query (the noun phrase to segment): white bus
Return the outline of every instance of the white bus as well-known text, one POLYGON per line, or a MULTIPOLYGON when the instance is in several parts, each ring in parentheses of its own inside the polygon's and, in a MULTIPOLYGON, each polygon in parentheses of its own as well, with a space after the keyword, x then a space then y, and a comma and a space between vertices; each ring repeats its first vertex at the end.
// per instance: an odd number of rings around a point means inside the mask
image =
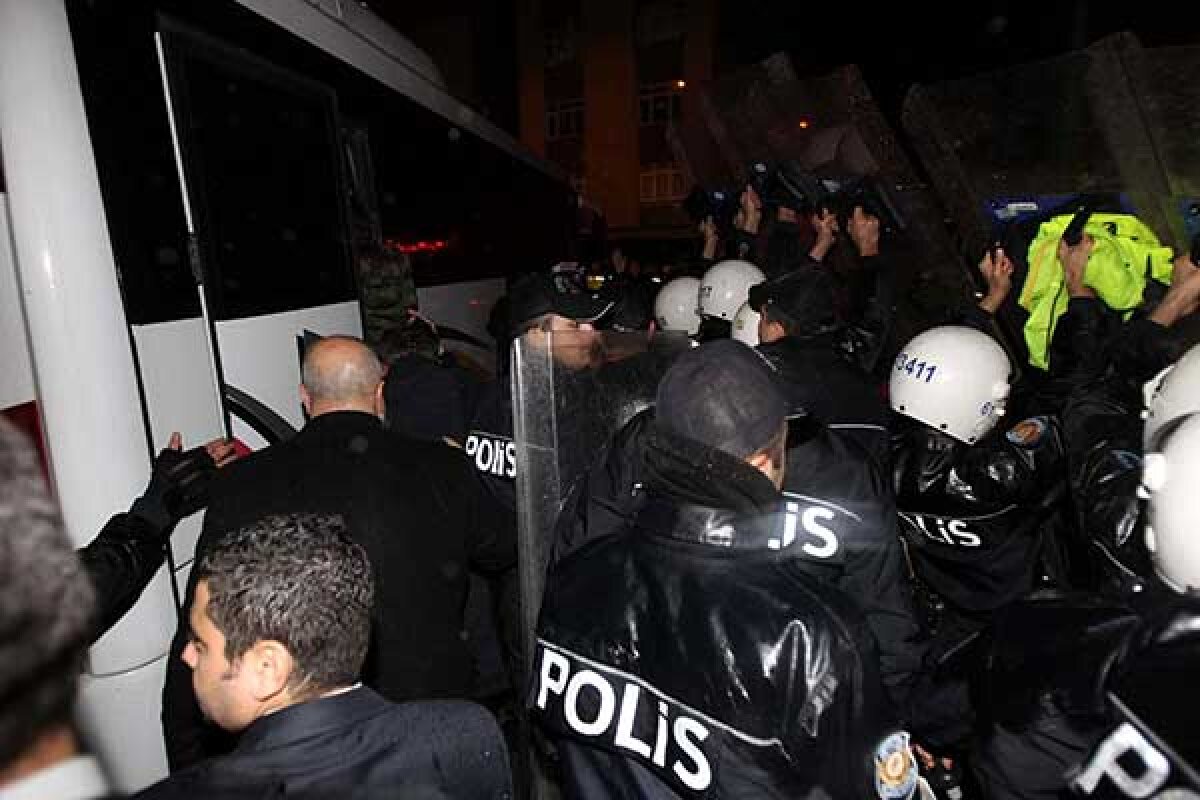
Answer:
MULTIPOLYGON (((67 526, 77 544, 85 543, 144 487, 151 457, 177 429, 190 447, 228 432, 255 448, 302 425, 298 344, 305 334, 362 333, 356 264, 382 241, 411 254, 421 312, 471 341, 488 342, 483 324, 508 275, 563 259, 573 219, 570 189, 563 175, 446 93, 432 61, 358 3, 344 0, 0 0, 0 365, 0 412, 36 421, 67 526)), ((200 521, 192 517, 175 532, 172 558, 131 613, 91 649, 79 715, 87 737, 124 791, 141 788, 167 772, 159 715, 166 656, 200 521)))

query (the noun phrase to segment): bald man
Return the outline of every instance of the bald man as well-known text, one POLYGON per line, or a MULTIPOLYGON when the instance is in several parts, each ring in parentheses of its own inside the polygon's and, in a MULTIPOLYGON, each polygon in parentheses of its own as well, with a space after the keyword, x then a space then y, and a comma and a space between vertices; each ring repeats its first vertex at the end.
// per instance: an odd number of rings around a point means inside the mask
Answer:
MULTIPOLYGON (((212 486, 210 503, 196 551, 199 559, 217 537, 273 514, 341 514, 352 537, 364 547, 372 564, 377 589, 370 648, 363 681, 390 700, 472 697, 474 669, 463 621, 469 568, 489 574, 506 570, 516 562, 515 537, 507 526, 495 525, 484 509, 485 500, 478 477, 462 451, 443 444, 406 439, 383 428, 383 367, 371 350, 356 338, 326 337, 308 349, 303 362, 300 398, 310 420, 294 438, 257 452, 221 471, 212 486)), ((178 631, 173 642, 163 700, 163 727, 172 771, 227 751, 232 743, 217 727, 204 721, 192 691, 191 672, 180 658, 187 643, 187 630, 178 631)), ((186 620, 194 594, 195 581, 189 580, 183 616, 186 620)))

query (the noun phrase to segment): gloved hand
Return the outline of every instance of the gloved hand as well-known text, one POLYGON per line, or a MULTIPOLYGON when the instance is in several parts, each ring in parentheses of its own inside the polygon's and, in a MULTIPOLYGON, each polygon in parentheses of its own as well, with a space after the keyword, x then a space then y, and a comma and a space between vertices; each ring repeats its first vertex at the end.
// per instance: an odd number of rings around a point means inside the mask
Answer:
POLYGON ((208 501, 208 488, 218 466, 207 446, 201 446, 182 452, 179 434, 173 434, 169 446, 160 452, 153 463, 150 481, 142 495, 134 501, 129 512, 143 518, 161 531, 169 530, 181 519, 205 507, 208 501))

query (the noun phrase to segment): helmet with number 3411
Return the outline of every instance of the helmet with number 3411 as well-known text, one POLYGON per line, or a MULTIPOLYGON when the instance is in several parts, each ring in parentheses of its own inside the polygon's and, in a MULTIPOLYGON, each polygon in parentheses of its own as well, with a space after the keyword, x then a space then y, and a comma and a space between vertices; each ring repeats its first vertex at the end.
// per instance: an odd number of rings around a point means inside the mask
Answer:
POLYGON ((989 336, 975 329, 962 326, 941 326, 914 337, 901 351, 894 362, 889 383, 891 408, 967 444, 974 444, 992 430, 1003 415, 1010 388, 1011 365, 1003 348, 989 336))

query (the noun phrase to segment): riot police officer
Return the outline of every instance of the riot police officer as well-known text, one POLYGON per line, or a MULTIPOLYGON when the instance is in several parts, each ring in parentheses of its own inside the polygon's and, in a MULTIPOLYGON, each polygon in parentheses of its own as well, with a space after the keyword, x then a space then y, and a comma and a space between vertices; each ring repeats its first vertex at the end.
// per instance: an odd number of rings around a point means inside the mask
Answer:
MULTIPOLYGON (((607 297, 588 291, 568 269, 552 273, 526 275, 516 281, 508 293, 508 313, 512 335, 518 337, 533 333, 555 333, 558 337, 554 357, 566 368, 577 369, 595 366, 595 353, 591 346, 595 322, 611 308, 612 303, 607 297)), ((513 439, 513 414, 508 374, 502 374, 484 390, 468 432, 465 444, 466 453, 475 465, 489 490, 505 513, 515 515, 515 475, 518 467, 513 439)))
POLYGON ((832 558, 838 547, 830 529, 839 510, 822 502, 791 508, 779 492, 784 480, 788 402, 759 356, 740 342, 722 339, 679 355, 658 385, 655 415, 642 436, 645 501, 625 528, 563 557, 550 571, 542 609, 528 706, 558 747, 566 797, 675 797, 700 792, 719 797, 871 796, 908 799, 918 780, 906 733, 897 728, 880 680, 871 631, 852 602, 795 564, 806 546, 832 558))
POLYGON ((989 335, 965 326, 941 326, 919 335, 901 349, 892 366, 890 405, 900 415, 893 427, 892 471, 903 544, 916 589, 919 613, 930 641, 923 696, 946 692, 939 704, 921 703, 915 711, 923 721, 915 724, 934 746, 953 746, 969 732, 969 709, 963 675, 954 673, 956 662, 996 610, 1029 592, 1046 571, 1043 564, 1066 517, 1063 507, 1065 488, 1061 439, 1052 418, 1034 418, 998 428, 1009 394, 1012 368, 1004 350, 989 335))
POLYGON ((1069 788, 1086 797, 1197 797, 1200 751, 1195 745, 1193 704, 1188 701, 1200 663, 1200 551, 1195 524, 1200 517, 1200 495, 1194 489, 1200 474, 1200 415, 1190 414, 1164 427, 1142 470, 1142 488, 1149 501, 1144 535, 1152 573, 1120 594, 1051 594, 1020 603, 1000 615, 988 646, 979 692, 982 721, 973 761, 976 776, 990 798, 1055 798, 1069 788))
POLYGON ((693 336, 699 333, 701 320, 697 310, 700 285, 699 279, 688 276, 683 276, 674 279, 663 286, 655 297, 654 308, 655 321, 658 329, 664 331, 681 331, 693 336))
POLYGON ((758 326, 759 350, 775 367, 794 395, 794 402, 816 418, 860 444, 882 465, 888 462, 888 413, 877 384, 853 359, 844 347, 843 324, 835 312, 832 280, 820 266, 803 266, 754 287, 750 291, 750 305, 761 314, 758 326))
POLYGON ((750 287, 765 281, 765 275, 758 267, 746 260, 730 259, 719 262, 708 269, 701 280, 698 291, 697 311, 701 319, 699 339, 703 341, 730 337, 732 323, 741 306, 747 301, 750 287))

